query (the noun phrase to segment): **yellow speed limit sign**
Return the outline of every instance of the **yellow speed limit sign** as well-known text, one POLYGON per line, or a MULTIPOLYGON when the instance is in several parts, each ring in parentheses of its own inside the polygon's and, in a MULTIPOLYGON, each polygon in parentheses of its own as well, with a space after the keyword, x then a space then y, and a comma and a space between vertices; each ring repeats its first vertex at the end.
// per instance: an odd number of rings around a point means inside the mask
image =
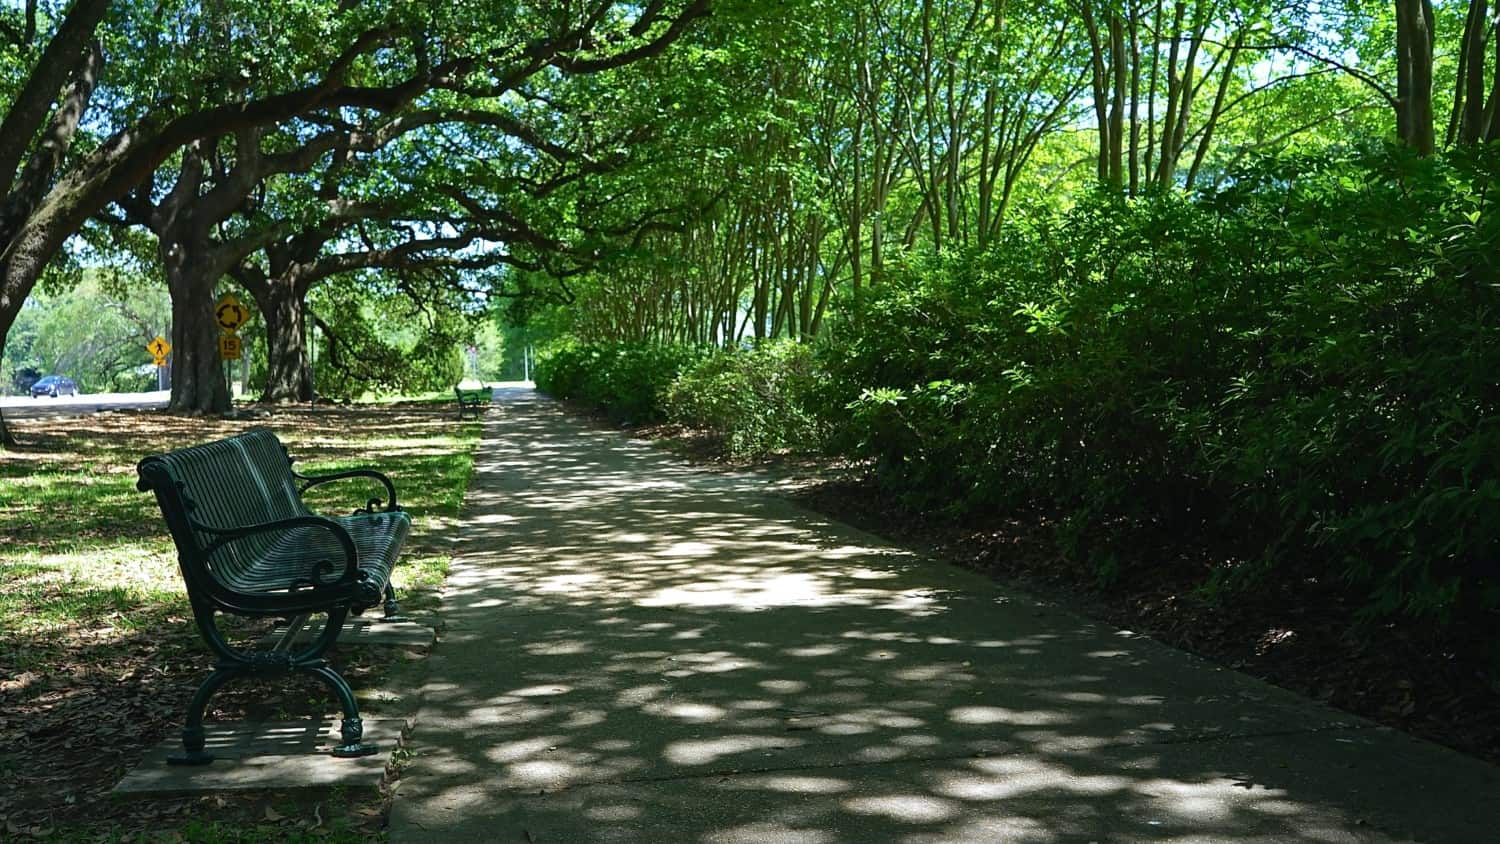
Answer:
POLYGON ((221 357, 226 360, 233 360, 241 358, 242 348, 241 338, 233 334, 223 334, 219 339, 219 345, 221 357))
POLYGON ((219 327, 224 331, 232 334, 237 331, 239 327, 249 320, 250 313, 233 294, 227 294, 220 298, 215 307, 215 319, 219 327))

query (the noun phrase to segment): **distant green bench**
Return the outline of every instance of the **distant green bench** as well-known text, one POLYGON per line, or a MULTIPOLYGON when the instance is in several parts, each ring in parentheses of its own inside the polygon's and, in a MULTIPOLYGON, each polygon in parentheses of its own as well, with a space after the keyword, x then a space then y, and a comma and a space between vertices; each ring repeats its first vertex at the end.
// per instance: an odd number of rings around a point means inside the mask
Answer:
POLYGON ((454 390, 458 401, 460 421, 471 415, 477 420, 488 404, 492 391, 487 387, 476 390, 464 391, 456 384, 454 390))
POLYGON ((255 429, 231 438, 144 458, 138 465, 140 491, 153 491, 177 549, 180 568, 198 629, 219 662, 192 698, 183 734, 184 754, 168 760, 176 764, 207 764, 215 758, 204 750, 203 712, 215 692, 234 677, 301 673, 315 677, 332 689, 342 707, 341 743, 332 750, 335 756, 350 757, 374 754, 376 747, 362 742, 362 723, 352 689, 323 656, 337 639, 347 617, 383 603, 387 618, 399 610, 389 576, 411 527, 410 517, 398 507, 393 482, 381 472, 363 469, 313 476, 295 473, 285 447, 270 430, 255 429), (310 487, 349 478, 374 479, 384 488, 385 498, 370 498, 351 515, 331 518, 311 513, 301 498, 310 487), (217 614, 288 619, 288 630, 271 650, 246 650, 230 645, 215 620, 217 614), (294 642, 309 614, 327 614, 327 625, 309 643, 294 651, 294 642))

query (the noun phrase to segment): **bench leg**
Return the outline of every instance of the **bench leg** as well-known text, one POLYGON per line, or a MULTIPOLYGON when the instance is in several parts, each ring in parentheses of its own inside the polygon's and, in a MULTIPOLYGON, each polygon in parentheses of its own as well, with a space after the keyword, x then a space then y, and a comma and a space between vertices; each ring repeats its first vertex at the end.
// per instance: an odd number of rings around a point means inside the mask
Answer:
POLYGON ((388 582, 385 588, 385 597, 383 607, 383 615, 386 620, 399 620, 400 610, 399 604, 393 586, 388 582))
POLYGON ((206 740, 203 725, 203 718, 207 705, 215 693, 226 683, 240 672, 233 668, 218 667, 201 683, 190 704, 187 721, 183 731, 184 754, 168 756, 168 763, 172 765, 205 765, 214 761, 214 755, 205 751, 206 740))
MULTIPOLYGON (((328 611, 328 622, 313 642, 299 652, 290 653, 290 641, 280 642, 275 650, 247 652, 232 648, 218 628, 211 608, 194 606, 195 615, 206 642, 220 659, 213 672, 203 681, 191 701, 183 734, 184 754, 169 756, 168 763, 176 765, 205 765, 214 761, 214 755, 205 751, 206 739, 202 718, 214 693, 237 676, 267 677, 297 673, 307 674, 317 678, 334 692, 342 711, 341 740, 331 753, 337 757, 367 756, 377 752, 376 746, 362 742, 363 727, 354 695, 346 680, 322 657, 335 643, 348 613, 347 608, 336 608, 328 611)), ((394 592, 388 589, 386 596, 388 602, 394 602, 394 592)))
POLYGON ((356 701, 351 688, 339 673, 327 665, 320 665, 301 669, 321 680, 332 689, 339 700, 342 712, 341 735, 342 743, 334 747, 331 755, 342 758, 362 757, 374 754, 378 751, 378 747, 372 744, 362 742, 363 728, 356 701))

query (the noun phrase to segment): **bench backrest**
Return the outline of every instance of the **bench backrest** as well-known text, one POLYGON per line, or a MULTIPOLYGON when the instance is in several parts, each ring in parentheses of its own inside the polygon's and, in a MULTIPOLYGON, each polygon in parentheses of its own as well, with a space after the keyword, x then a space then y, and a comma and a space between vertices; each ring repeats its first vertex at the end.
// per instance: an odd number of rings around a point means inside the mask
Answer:
POLYGON ((154 490, 177 548, 191 590, 198 573, 188 570, 201 562, 224 584, 234 589, 255 561, 277 537, 271 534, 261 534, 232 542, 205 555, 204 551, 216 540, 213 533, 192 529, 187 517, 200 524, 220 528, 241 527, 309 514, 297 491, 287 451, 272 432, 265 429, 254 429, 230 438, 145 458, 138 466, 141 488, 154 490))

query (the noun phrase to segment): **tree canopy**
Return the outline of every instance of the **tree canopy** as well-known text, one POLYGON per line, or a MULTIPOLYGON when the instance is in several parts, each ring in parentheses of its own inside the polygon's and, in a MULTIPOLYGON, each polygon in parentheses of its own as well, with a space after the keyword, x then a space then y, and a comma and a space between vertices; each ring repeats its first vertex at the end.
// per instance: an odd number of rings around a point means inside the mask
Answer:
MULTIPOLYGON (((792 0, 772 4, 711 0, 464 2, 340 0, 134 4, 95 0, 39 0, 0 10, 0 345, 29 361, 103 357, 91 336, 59 349, 57 321, 74 319, 59 290, 111 282, 121 319, 162 280, 170 297, 174 411, 216 414, 229 406, 210 310, 218 293, 235 288, 256 304, 265 400, 428 386, 456 378, 477 335, 557 341, 541 378, 560 390, 620 400, 639 418, 670 412, 725 427, 744 448, 814 444, 869 460, 908 500, 951 510, 1054 507, 1061 544, 1089 556, 1104 525, 1256 525, 1278 534, 1212 583, 1250 583, 1289 556, 1356 548, 1333 565, 1341 578, 1369 586, 1381 606, 1424 613, 1500 603, 1487 562, 1495 558, 1492 476, 1493 338, 1496 224, 1489 197, 1500 141, 1500 5, 1484 0, 1042 0, 792 0), (315 383, 310 344, 327 367, 315 383)), ((1105 553, 1095 559, 1102 579, 1120 566, 1105 553)))
MULTIPOLYGON (((428 127, 490 128, 540 156, 569 157, 576 134, 552 116, 561 91, 589 77, 606 76, 660 54, 711 8, 708 0, 630 4, 600 1, 582 4, 373 2, 224 3, 144 6, 80 0, 52 7, 35 3, 4 10, 6 87, 12 95, 0 126, 0 344, 4 341, 20 307, 66 242, 94 219, 121 226, 145 226, 156 236, 173 302, 173 338, 178 356, 172 406, 182 410, 224 410, 228 400, 218 379, 213 336, 201 326, 216 283, 249 255, 292 226, 312 224, 309 214, 336 214, 343 205, 313 193, 302 201, 302 213, 257 220, 257 205, 269 181, 377 150, 410 133, 428 127)), ((391 182, 410 162, 393 157, 391 182)))

